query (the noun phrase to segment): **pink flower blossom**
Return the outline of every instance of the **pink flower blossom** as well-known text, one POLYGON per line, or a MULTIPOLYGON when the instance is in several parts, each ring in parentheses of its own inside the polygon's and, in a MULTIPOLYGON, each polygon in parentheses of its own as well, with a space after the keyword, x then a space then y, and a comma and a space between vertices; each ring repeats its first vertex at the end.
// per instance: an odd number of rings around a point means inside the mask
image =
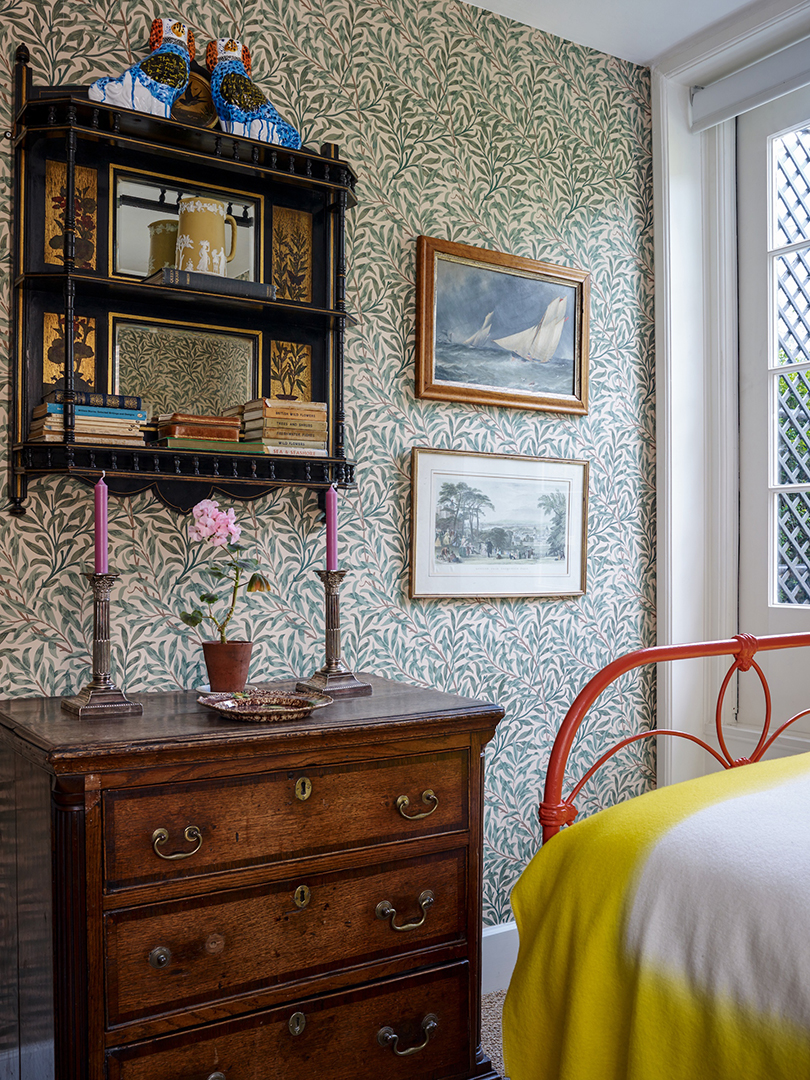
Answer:
POLYGON ((207 612, 195 606, 191 612, 181 612, 181 620, 188 626, 197 627, 205 620, 210 621, 216 627, 221 643, 227 643, 226 629, 233 615, 240 585, 246 585, 246 592, 270 591, 270 584, 267 578, 258 572, 258 560, 245 556, 238 544, 242 530, 236 522, 235 509, 220 510, 217 500, 203 499, 192 508, 193 519, 189 526, 189 538, 194 541, 210 541, 211 545, 224 550, 224 556, 210 573, 217 583, 199 595, 200 602, 208 606, 207 612), (230 599, 230 605, 222 619, 215 614, 213 605, 221 602, 228 604, 230 599), (228 581, 228 595, 223 597, 217 594, 216 588, 228 581), (242 574, 255 569, 247 583, 242 580, 242 574))
POLYGON ((235 512, 233 508, 226 511, 221 511, 216 500, 205 499, 195 505, 192 511, 194 521, 189 528, 189 538, 196 541, 210 540, 213 546, 222 547, 230 543, 237 543, 241 535, 241 527, 235 522, 235 512))

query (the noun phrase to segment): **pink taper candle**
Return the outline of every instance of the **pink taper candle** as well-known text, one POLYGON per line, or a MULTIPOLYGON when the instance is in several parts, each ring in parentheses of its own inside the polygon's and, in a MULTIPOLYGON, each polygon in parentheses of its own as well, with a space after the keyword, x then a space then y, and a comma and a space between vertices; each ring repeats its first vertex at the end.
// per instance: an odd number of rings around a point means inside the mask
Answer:
POLYGON ((94 489, 94 517, 95 539, 95 574, 108 574, 108 488, 104 481, 104 472, 94 489))
POLYGON ((327 490, 325 498, 326 528, 326 571, 334 571, 338 570, 337 545, 337 494, 335 486, 330 486, 327 490))

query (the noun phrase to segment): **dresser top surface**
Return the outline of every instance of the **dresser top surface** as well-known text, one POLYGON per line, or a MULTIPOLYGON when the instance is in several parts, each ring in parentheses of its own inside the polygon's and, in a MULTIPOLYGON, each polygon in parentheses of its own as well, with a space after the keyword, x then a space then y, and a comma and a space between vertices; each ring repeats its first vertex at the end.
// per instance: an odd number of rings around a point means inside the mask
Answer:
MULTIPOLYGON (((374 741, 400 730, 406 736, 435 731, 494 729, 504 710, 496 704, 364 674, 359 676, 374 687, 370 696, 335 698, 332 703, 301 720, 264 723, 233 721, 198 703, 199 691, 130 695, 143 705, 143 715, 81 720, 61 708, 61 698, 12 698, 0 700, 0 731, 40 751, 51 760, 179 748, 219 746, 266 748, 269 752, 304 739, 322 741, 334 735, 344 739, 354 735, 374 741)), ((275 689, 294 690, 295 679, 270 683, 275 689)))

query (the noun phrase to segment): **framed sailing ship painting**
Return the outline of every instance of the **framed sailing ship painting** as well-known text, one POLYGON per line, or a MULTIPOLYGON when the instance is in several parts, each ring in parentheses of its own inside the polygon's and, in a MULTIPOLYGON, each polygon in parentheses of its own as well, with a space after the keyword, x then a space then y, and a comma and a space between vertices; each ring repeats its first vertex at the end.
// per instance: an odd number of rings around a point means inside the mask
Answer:
POLYGON ((588 409, 589 276, 588 272, 420 235, 417 246, 416 392, 420 398, 585 415, 588 409))

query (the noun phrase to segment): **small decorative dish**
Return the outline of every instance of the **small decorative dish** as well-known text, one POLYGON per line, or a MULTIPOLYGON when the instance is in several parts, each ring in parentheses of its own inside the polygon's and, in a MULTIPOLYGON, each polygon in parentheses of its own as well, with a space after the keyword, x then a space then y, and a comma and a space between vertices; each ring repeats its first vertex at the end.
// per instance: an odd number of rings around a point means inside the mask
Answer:
POLYGON ((313 710, 324 707, 332 703, 332 697, 318 692, 303 693, 287 691, 254 689, 249 692, 228 694, 216 693, 203 694, 197 699, 199 704, 214 710, 223 716, 239 721, 262 722, 285 721, 300 719, 310 715, 313 710))

